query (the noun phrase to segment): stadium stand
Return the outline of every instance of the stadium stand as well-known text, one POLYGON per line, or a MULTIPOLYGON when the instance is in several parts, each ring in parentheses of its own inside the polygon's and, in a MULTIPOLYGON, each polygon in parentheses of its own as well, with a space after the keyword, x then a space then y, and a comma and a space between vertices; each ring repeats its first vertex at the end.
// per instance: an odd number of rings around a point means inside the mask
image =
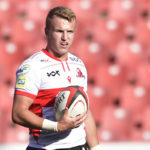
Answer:
POLYGON ((110 106, 108 106, 104 109, 102 117, 101 128, 97 131, 99 131, 99 136, 100 140, 109 142, 112 141, 127 141, 128 139, 129 134, 130 130, 129 130, 130 125, 130 121, 131 119, 127 110, 126 109, 110 106))
POLYGON ((18 66, 23 60, 33 53, 40 50, 45 47, 44 23, 46 15, 49 9, 55 6, 64 5, 73 9, 77 15, 78 21, 77 31, 74 44, 70 51, 82 58, 87 67, 88 75, 88 82, 89 86, 88 91, 91 106, 97 125, 99 140, 104 142, 125 141, 136 141, 150 142, 150 84, 149 80, 150 74, 150 0, 69 0, 71 1, 63 0, 59 1, 53 0, 0 0, 0 84, 0 144, 5 143, 14 143, 18 142, 22 143, 27 142, 28 133, 28 129, 19 126, 12 123, 11 118, 11 111, 13 99, 13 93, 15 81, 15 73, 18 66))

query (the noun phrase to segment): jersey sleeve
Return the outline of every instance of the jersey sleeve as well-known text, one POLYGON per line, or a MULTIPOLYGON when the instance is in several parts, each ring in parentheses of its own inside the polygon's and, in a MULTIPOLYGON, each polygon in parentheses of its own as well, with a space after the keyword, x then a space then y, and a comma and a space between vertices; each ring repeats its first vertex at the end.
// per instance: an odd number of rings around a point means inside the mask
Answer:
POLYGON ((25 61, 19 68, 16 73, 16 79, 15 90, 15 94, 23 95, 29 97, 33 98, 33 100, 36 96, 39 90, 40 86, 40 80, 41 82, 40 75, 40 70, 38 64, 35 62, 29 61, 31 62, 25 61))

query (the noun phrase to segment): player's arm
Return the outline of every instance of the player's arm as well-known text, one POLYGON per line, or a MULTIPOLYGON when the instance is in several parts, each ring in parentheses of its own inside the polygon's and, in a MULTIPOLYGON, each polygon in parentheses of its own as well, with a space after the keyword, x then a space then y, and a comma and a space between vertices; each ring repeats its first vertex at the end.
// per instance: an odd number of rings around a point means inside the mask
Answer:
POLYGON ((86 136, 87 140, 86 138, 88 144, 90 148, 90 150, 100 150, 99 142, 96 128, 96 125, 91 111, 89 107, 89 109, 87 113, 87 119, 85 120, 86 132, 86 136))
POLYGON ((72 118, 68 117, 68 110, 66 109, 64 114, 61 120, 58 122, 51 121, 38 116, 30 111, 29 109, 33 102, 33 99, 30 98, 22 95, 14 95, 14 100, 12 114, 12 120, 16 123, 23 126, 36 129, 41 129, 53 131, 64 131, 69 129, 74 128, 82 124, 86 117, 86 115, 81 115, 75 118, 72 118))
POLYGON ((12 121, 13 119, 14 123, 16 123, 23 126, 32 128, 41 129, 42 125, 44 119, 36 115, 29 110, 30 107, 33 102, 33 99, 22 95, 18 95, 16 94, 15 93, 14 98, 12 113, 12 121))

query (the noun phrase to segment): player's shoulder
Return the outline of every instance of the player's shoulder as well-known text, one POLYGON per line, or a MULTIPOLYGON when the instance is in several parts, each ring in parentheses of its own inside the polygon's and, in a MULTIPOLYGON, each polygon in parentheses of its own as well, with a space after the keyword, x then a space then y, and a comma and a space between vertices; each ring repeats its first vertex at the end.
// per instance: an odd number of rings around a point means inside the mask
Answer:
POLYGON ((21 66, 27 64, 33 65, 38 64, 41 53, 40 51, 38 52, 37 52, 33 54, 26 59, 22 62, 21 66))
POLYGON ((37 62, 35 63, 41 62, 42 58, 43 60, 45 55, 44 56, 42 51, 39 51, 35 53, 30 56, 26 61, 28 61, 32 63, 34 63, 37 62))
POLYGON ((33 54, 26 59, 22 64, 24 64, 29 63, 29 64, 38 66, 43 64, 43 62, 50 62, 49 58, 44 54, 42 50, 40 51, 39 51, 33 54))
POLYGON ((38 52, 37 52, 33 54, 23 61, 20 65, 17 71, 17 73, 23 73, 28 71, 32 69, 32 70, 36 70, 37 67, 37 70, 40 66, 40 62, 42 61, 39 61, 43 59, 43 55, 41 51, 40 51, 38 52))
POLYGON ((78 63, 84 65, 84 62, 80 59, 82 58, 80 58, 76 55, 72 53, 69 53, 68 58, 69 61, 71 62, 78 63))

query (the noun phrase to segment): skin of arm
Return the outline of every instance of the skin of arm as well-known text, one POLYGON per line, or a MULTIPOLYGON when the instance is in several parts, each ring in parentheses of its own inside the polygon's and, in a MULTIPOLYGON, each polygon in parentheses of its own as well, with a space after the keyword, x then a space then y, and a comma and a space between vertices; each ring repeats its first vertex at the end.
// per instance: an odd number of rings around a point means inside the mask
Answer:
MULTIPOLYGON (((26 127, 31 128, 38 129, 42 129, 42 126, 44 118, 42 118, 31 112, 29 109, 33 102, 33 99, 30 98, 22 95, 16 95, 15 93, 14 98, 12 113, 12 118, 13 122, 26 127)), ((62 118, 58 123, 57 127, 59 132, 64 131, 69 129, 74 128, 78 126, 84 122, 86 118, 86 114, 81 115, 74 118, 68 117, 68 110, 67 107, 62 118)))
POLYGON ((86 131, 86 139, 88 144, 90 148, 95 146, 99 144, 98 135, 97 134, 96 125, 91 111, 89 107, 89 109, 87 113, 87 117, 85 121, 86 131))
POLYGON ((22 95, 16 95, 15 93, 14 98, 12 113, 12 118, 13 122, 26 127, 32 128, 41 129, 42 125, 44 119, 36 115, 29 110, 29 108, 32 104, 33 103, 33 99, 30 98, 22 95))

